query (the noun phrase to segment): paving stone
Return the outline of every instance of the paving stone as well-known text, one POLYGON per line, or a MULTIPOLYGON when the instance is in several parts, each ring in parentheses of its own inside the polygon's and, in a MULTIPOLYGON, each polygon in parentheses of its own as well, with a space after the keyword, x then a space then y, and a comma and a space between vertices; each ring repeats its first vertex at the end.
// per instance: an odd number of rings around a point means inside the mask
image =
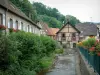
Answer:
POLYGON ((54 69, 53 69, 49 72, 45 75, 76 75, 76 71, 75 68, 76 70, 75 63, 75 51, 72 50, 74 49, 67 49, 63 55, 58 56, 58 59, 55 65, 54 69), (67 53, 66 54, 66 52, 67 52, 67 53))

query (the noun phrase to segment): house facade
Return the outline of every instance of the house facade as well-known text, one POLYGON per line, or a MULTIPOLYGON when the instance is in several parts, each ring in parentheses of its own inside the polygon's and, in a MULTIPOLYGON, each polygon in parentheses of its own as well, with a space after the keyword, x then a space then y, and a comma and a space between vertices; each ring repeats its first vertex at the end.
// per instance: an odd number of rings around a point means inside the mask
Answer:
POLYGON ((41 22, 42 28, 42 33, 43 33, 51 38, 55 40, 57 39, 56 34, 59 30, 59 28, 51 28, 48 26, 49 25, 43 22, 41 22))
POLYGON ((36 24, 41 27, 40 34, 46 36, 47 35, 46 32, 45 24, 47 24, 42 21, 40 21, 36 24))
POLYGON ((94 37, 99 40, 99 29, 95 24, 91 23, 80 23, 76 25, 76 28, 80 31, 79 40, 80 41, 87 39, 92 36, 96 36, 94 37))
POLYGON ((6 31, 8 32, 10 27, 11 28, 12 28, 16 30, 22 30, 22 31, 34 33, 40 35, 40 33, 41 27, 40 27, 30 19, 20 10, 8 0, 0 0, 0 25, 3 25, 7 27, 6 31))
POLYGON ((51 34, 49 35, 52 39, 57 40, 57 34, 56 34, 59 30, 59 28, 49 28, 49 29, 51 32, 51 34))
POLYGON ((79 33, 78 29, 73 26, 69 23, 65 24, 57 33, 57 41, 58 41, 65 46, 72 48, 75 47, 75 46, 79 39, 79 33))

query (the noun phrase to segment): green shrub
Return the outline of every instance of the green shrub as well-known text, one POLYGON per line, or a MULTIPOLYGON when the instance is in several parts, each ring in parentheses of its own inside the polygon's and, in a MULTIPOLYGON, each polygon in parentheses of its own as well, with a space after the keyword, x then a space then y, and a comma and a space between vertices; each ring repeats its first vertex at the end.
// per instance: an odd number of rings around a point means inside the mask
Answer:
POLYGON ((56 49, 63 49, 62 44, 61 46, 60 42, 56 41, 55 44, 56 42, 56 49))
POLYGON ((55 52, 57 54, 61 54, 65 51, 62 49, 56 49, 55 52))
POLYGON ((46 69, 50 68, 53 62, 53 58, 51 57, 43 57, 40 61, 40 62, 42 69, 46 69))
POLYGON ((88 39, 82 42, 83 46, 87 48, 92 48, 90 47, 95 46, 96 40, 95 38, 88 38, 88 39))
POLYGON ((96 39, 94 38, 90 38, 88 39, 89 47, 90 47, 94 46, 96 41, 96 39))
POLYGON ((1 44, 0 49, 0 75, 34 75, 41 70, 45 68, 48 68, 52 63, 52 59, 54 58, 50 56, 54 53, 56 46, 55 41, 48 37, 44 36, 39 36, 31 33, 21 32, 20 31, 16 33, 12 33, 7 36, 4 36, 0 37, 0 46, 1 44), (44 61, 46 62, 43 62, 44 61))
POLYGON ((45 36, 40 36, 42 42, 46 49, 45 54, 49 55, 49 54, 54 52, 56 48, 56 44, 54 40, 49 37, 45 36))

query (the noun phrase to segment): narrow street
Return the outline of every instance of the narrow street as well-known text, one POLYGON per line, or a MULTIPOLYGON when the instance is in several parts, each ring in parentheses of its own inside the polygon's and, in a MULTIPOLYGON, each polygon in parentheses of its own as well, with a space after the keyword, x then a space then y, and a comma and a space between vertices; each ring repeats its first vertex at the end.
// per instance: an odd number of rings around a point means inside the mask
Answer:
POLYGON ((58 58, 58 59, 55 65, 54 69, 53 69, 45 75, 76 75, 76 61, 75 54, 75 50, 71 49, 67 49, 67 51, 66 49, 63 55, 59 55, 58 58))

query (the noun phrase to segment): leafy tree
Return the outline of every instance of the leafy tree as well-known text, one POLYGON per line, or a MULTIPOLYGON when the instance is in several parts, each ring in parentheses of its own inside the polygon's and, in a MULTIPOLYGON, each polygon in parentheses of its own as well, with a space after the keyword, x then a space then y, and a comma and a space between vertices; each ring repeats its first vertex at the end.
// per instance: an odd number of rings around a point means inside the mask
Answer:
POLYGON ((32 5, 28 0, 9 0, 15 5, 23 12, 31 19, 36 22, 37 20, 37 13, 35 9, 32 5))
POLYGON ((21 10, 30 18, 34 21, 37 22, 39 20, 41 20, 45 22, 51 27, 58 28, 62 27, 63 22, 65 21, 66 24, 66 19, 69 19, 71 24, 74 25, 80 22, 76 17, 69 15, 68 14, 65 19, 65 16, 61 14, 58 10, 59 9, 49 7, 39 2, 33 2, 33 4, 32 4, 27 0, 9 0, 14 4, 21 10))
POLYGON ((71 24, 74 26, 79 23, 81 22, 75 17, 70 15, 66 15, 65 24, 68 20, 70 23, 71 24))
POLYGON ((45 15, 56 18, 58 20, 62 22, 63 22, 65 18, 64 19, 64 15, 60 14, 61 13, 57 10, 59 9, 48 7, 45 5, 39 2, 33 2, 33 7, 35 7, 37 11, 38 15, 45 15), (41 10, 42 8, 42 12, 41 10))
POLYGON ((45 15, 39 15, 38 18, 43 21, 47 23, 49 26, 50 27, 56 28, 60 28, 62 24, 62 23, 55 18, 54 17, 50 17, 45 15))

